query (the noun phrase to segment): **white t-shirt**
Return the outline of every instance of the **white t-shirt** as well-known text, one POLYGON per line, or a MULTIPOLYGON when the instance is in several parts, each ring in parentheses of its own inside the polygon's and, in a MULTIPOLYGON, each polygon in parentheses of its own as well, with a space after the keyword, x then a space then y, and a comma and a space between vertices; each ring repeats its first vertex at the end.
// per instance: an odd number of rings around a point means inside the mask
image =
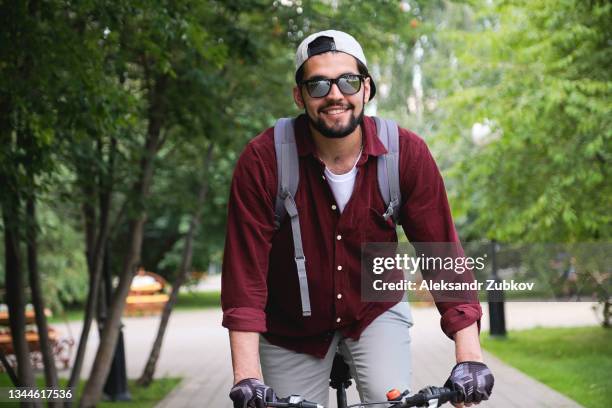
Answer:
POLYGON ((350 171, 346 173, 338 175, 333 173, 326 167, 324 172, 329 185, 332 191, 340 212, 342 212, 351 197, 355 182, 357 173, 356 165, 361 155, 361 150, 354 164, 350 171))

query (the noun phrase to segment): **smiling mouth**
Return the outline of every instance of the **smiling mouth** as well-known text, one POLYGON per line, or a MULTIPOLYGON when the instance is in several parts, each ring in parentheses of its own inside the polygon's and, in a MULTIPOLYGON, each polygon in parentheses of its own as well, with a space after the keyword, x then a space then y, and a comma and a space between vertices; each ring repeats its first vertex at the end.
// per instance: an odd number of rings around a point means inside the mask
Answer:
POLYGON ((333 116, 334 115, 339 115, 346 112, 350 110, 350 108, 349 107, 341 106, 333 106, 323 109, 321 112, 327 115, 333 116))

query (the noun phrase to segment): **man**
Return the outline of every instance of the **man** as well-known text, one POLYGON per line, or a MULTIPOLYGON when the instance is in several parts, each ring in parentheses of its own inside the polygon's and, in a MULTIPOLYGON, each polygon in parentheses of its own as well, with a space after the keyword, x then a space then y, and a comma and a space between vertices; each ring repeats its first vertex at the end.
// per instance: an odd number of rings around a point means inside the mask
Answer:
MULTIPOLYGON (((237 163, 230 194, 222 286, 223 325, 229 329, 235 384, 230 394, 235 407, 263 407, 278 396, 300 394, 309 400, 326 406, 328 402, 328 381, 334 355, 338 350, 349 365, 363 402, 386 400, 385 393, 389 388, 408 389, 410 381, 410 328, 412 324, 408 302, 362 302, 360 294, 360 268, 361 244, 365 242, 397 242, 394 224, 384 216, 385 207, 377 182, 377 158, 387 152, 378 137, 374 119, 364 116, 365 105, 376 93, 375 85, 368 72, 366 59, 358 42, 346 33, 329 30, 311 35, 299 45, 296 57, 296 83, 293 94, 296 105, 305 112, 294 121, 295 140, 299 157, 299 186, 295 195, 307 272, 311 315, 303 313, 290 223, 286 218, 277 230, 275 223, 275 203, 278 187, 278 176, 273 129, 268 129, 249 143, 237 163)), ((399 222, 412 242, 458 242, 441 177, 425 143, 409 130, 399 129, 399 161, 402 202, 399 222)), ((447 384, 462 393, 456 407, 487 399, 493 386, 493 376, 483 362, 478 336, 481 307, 475 300, 468 302, 437 302, 444 333, 455 341, 456 362, 447 384)))

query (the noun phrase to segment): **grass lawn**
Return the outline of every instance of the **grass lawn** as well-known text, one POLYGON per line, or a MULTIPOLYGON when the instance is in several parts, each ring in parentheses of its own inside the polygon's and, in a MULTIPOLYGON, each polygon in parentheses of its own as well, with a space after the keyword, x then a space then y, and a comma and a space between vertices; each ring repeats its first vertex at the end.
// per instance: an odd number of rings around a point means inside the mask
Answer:
POLYGON ((540 328, 518 331, 510 331, 507 339, 496 339, 483 336, 482 343, 484 348, 505 362, 576 401, 586 407, 599 407, 611 406, 612 396, 612 330, 596 326, 594 327, 564 328, 540 328))
MULTIPOLYGON (((146 408, 153 407, 171 391, 176 385, 180 383, 180 378, 162 378, 156 380, 147 388, 143 388, 136 385, 134 381, 129 380, 128 387, 132 397, 132 401, 128 402, 101 402, 96 406, 103 408, 146 408)), ((0 387, 12 387, 9 377, 6 373, 0 373, 0 387)), ((0 404, 3 407, 19 407, 19 403, 8 403, 4 402, 0 404)), ((44 388, 44 382, 43 378, 37 378, 38 387, 44 388)), ((81 390, 85 383, 81 381, 78 388, 81 390)), ((64 385, 66 380, 60 380, 64 385)))
POLYGON ((190 310, 204 308, 220 308, 220 292, 216 291, 217 292, 186 292, 180 293, 177 302, 175 306, 175 310, 190 310))

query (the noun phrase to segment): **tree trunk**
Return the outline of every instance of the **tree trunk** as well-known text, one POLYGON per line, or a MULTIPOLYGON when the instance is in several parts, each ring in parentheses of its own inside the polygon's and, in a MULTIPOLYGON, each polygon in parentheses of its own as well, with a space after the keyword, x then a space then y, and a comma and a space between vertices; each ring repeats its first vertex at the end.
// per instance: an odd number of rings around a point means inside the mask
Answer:
MULTIPOLYGON (((54 358, 51 349, 51 345, 48 334, 48 329, 46 317, 44 311, 44 300, 40 283, 37 255, 37 229, 36 216, 35 199, 32 193, 27 199, 26 210, 27 257, 31 295, 35 313, 36 324, 38 332, 40 348, 43 359, 46 384, 48 388, 58 389, 58 376, 54 358)), ((49 407, 53 408, 62 406, 61 401, 54 402, 50 400, 49 407)))
POLYGON ((142 239, 145 217, 143 215, 131 222, 130 231, 131 239, 128 252, 126 256, 123 269, 118 286, 114 294, 108 316, 101 334, 100 343, 88 381, 82 395, 80 403, 80 407, 94 407, 100 398, 103 386, 108 375, 121 324, 120 320, 125 305, 125 301, 129 292, 131 282, 138 266, 140 249, 142 239))
MULTIPOLYGON (((67 388, 75 388, 79 380, 85 355, 89 334, 95 313, 95 310, 97 302, 97 297, 99 290, 101 273, 96 269, 90 275, 90 280, 89 289, 84 317, 83 325, 80 337, 74 364, 71 373, 67 386, 67 388)), ((67 407, 72 404, 67 403, 67 407)))
POLYGON ((154 165, 154 160, 160 146, 160 135, 165 109, 165 92, 168 76, 162 76, 155 81, 155 86, 150 92, 149 122, 143 156, 140 163, 140 170, 138 179, 132 189, 134 201, 136 207, 132 213, 129 231, 129 243, 118 285, 114 293, 110 309, 101 335, 100 344, 96 354, 91 372, 80 401, 80 407, 94 407, 100 399, 103 387, 109 372, 119 333, 121 322, 121 318, 132 280, 139 264, 142 247, 143 232, 146 215, 144 204, 149 192, 152 181, 154 165))
MULTIPOLYGON (((24 285, 20 257, 18 224, 19 216, 19 201, 14 192, 3 191, 2 209, 4 229, 5 261, 6 298, 8 306, 10 328, 13 346, 17 361, 17 373, 20 387, 35 387, 35 381, 33 369, 31 364, 29 348, 25 336, 25 325, 26 327, 24 285)), ((1 180, 4 187, 17 185, 5 180, 1 180)), ((33 403, 26 403, 21 406, 37 406, 33 403)))
MULTIPOLYGON (((8 306, 10 331, 14 350, 17 361, 17 379, 20 387, 35 387, 36 383, 26 336, 25 295, 22 271, 20 242, 22 238, 20 234, 21 210, 21 187, 19 182, 20 166, 24 164, 21 157, 23 138, 15 124, 19 123, 21 116, 17 105, 13 105, 12 100, 16 89, 12 86, 4 89, 0 98, 0 132, 3 155, 7 160, 1 170, 7 172, 0 175, 0 194, 4 231, 5 257, 5 272, 6 300, 8 306), (15 136, 13 141, 13 131, 15 136)), ((16 49, 26 50, 21 64, 16 58, 9 58, 8 64, 18 70, 19 74, 14 80, 27 83, 31 74, 32 62, 31 54, 24 45, 23 27, 17 22, 4 28, 16 49)), ((28 6, 29 15, 34 17, 37 10, 38 2, 32 1, 28 6)), ((40 407, 40 402, 22 402, 21 407, 40 407)), ((15 12, 18 8, 9 8, 10 12, 15 12)), ((21 54, 9 53, 14 57, 21 54)))
MULTIPOLYGON (((85 242, 85 252, 89 276, 89 285, 84 316, 83 320, 83 324, 75 358, 67 386, 67 388, 74 388, 78 382, 82 368, 90 330, 93 321, 94 315, 91 311, 96 302, 96 298, 98 294, 99 278, 95 272, 95 254, 96 230, 96 216, 94 204, 95 197, 94 186, 92 180, 93 174, 85 168, 77 168, 79 175, 83 197, 82 209, 84 220, 85 242)), ((65 406, 70 407, 72 402, 67 402, 65 406)))
MULTIPOLYGON (((139 385, 147 387, 152 382, 166 329, 174 306, 178 297, 179 291, 182 285, 185 281, 191 269, 193 249, 193 241, 197 228, 199 225, 202 209, 206 200, 209 183, 208 178, 204 175, 197 199, 195 210, 191 217, 181 261, 180 269, 173 284, 171 293, 168 301, 165 305, 162 313, 158 330, 148 360, 138 381, 139 385)), ((205 167, 207 167, 212 157, 212 151, 213 145, 211 141, 206 157, 205 167)))
MULTIPOLYGON (((18 386, 30 386, 34 384, 34 378, 29 355, 29 349, 25 337, 25 304, 19 245, 19 212, 20 202, 15 169, 18 165, 8 162, 14 159, 14 144, 17 142, 13 140, 14 125, 13 121, 14 109, 11 92, 3 92, 0 96, 0 142, 7 161, 0 169, 0 208, 2 212, 4 243, 6 301, 8 306, 9 314, 9 323, 14 351, 17 358, 17 373, 7 370, 18 386)), ((17 28, 15 24, 9 27, 13 40, 17 37, 17 28)), ((8 363, 3 354, 2 359, 4 364, 8 363)))
MULTIPOLYGON (((100 290, 100 282, 102 274, 103 254, 104 245, 108 238, 108 221, 101 222, 99 235, 97 239, 93 257, 93 270, 90 274, 89 291, 87 295, 87 304, 85 310, 85 316, 83 320, 83 326, 79 340, 79 345, 68 383, 67 388, 75 388, 79 380, 83 366, 89 333, 93 320, 96 315, 96 308, 98 304, 98 297, 100 290)), ((101 217, 103 220, 108 218, 108 212, 106 215, 101 217)))
MULTIPOLYGON (((93 204, 96 198, 94 184, 91 179, 83 181, 84 200, 83 211, 85 218, 87 262, 90 276, 90 282, 83 327, 72 372, 68 384, 68 388, 73 388, 77 385, 81 372, 89 334, 99 301, 99 296, 105 296, 101 283, 101 279, 105 253, 110 233, 110 212, 112 197, 115 155, 117 142, 115 137, 111 137, 111 147, 107 163, 107 177, 103 176, 103 171, 98 171, 99 189, 99 226, 97 236, 96 231, 95 209, 93 204)), ((103 150, 101 146, 102 141, 98 139, 98 153, 101 161, 103 161, 103 150)), ((67 407, 71 407, 71 403, 66 403, 67 407)), ((87 175, 87 170, 82 171, 87 175)))

